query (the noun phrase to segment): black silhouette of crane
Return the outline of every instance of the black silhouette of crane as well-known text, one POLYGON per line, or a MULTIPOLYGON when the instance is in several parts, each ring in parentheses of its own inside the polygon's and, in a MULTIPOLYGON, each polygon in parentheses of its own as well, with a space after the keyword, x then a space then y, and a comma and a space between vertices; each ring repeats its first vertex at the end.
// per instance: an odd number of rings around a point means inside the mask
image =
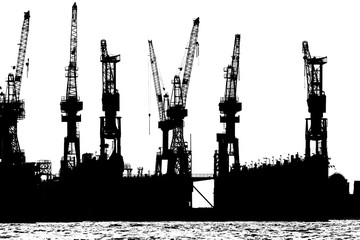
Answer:
POLYGON ((215 152, 214 167, 214 177, 227 175, 230 169, 229 162, 229 157, 234 156, 234 161, 231 168, 233 172, 240 172, 239 153, 238 138, 235 137, 235 123, 239 123, 240 117, 235 115, 242 110, 242 103, 238 101, 237 90, 237 83, 239 79, 239 69, 240 47, 240 34, 236 34, 235 37, 233 52, 231 64, 224 68, 226 84, 225 93, 223 98, 220 99, 219 108, 221 114, 220 118, 220 122, 225 124, 225 133, 217 134, 218 152, 215 152))
POLYGON ((187 50, 186 59, 184 68, 179 68, 180 70, 184 69, 183 78, 180 80, 180 74, 174 76, 172 93, 171 97, 170 106, 167 112, 167 116, 173 121, 174 127, 172 131, 172 139, 170 147, 171 153, 168 163, 167 172, 170 176, 175 174, 182 175, 191 176, 192 168, 192 161, 191 152, 188 148, 187 144, 184 140, 184 136, 183 132, 184 126, 184 119, 187 115, 186 104, 192 68, 193 62, 198 45, 199 18, 194 20, 187 50))
POLYGON ((13 67, 15 70, 15 74, 9 72, 8 77, 5 95, 2 91, 0 94, 0 158, 4 164, 17 165, 25 163, 25 156, 24 151, 20 149, 17 132, 17 126, 18 120, 21 120, 25 118, 25 106, 24 100, 20 100, 20 96, 21 84, 23 73, 29 30, 30 11, 24 13, 24 18, 22 27, 17 60, 17 64, 13 67))
POLYGON ((158 107, 159 117, 158 127, 162 130, 162 151, 159 151, 156 156, 155 171, 155 175, 158 176, 162 174, 162 160, 168 160, 169 154, 169 146, 168 140, 169 136, 169 132, 173 127, 173 121, 167 117, 166 112, 169 106, 169 98, 168 93, 162 94, 162 89, 165 90, 164 86, 161 86, 162 80, 161 82, 158 68, 154 49, 153 44, 151 40, 148 41, 149 44, 150 60, 154 83, 156 98, 158 107))
POLYGON ((121 155, 121 145, 120 141, 121 135, 121 118, 117 116, 117 113, 120 109, 120 98, 118 90, 116 87, 116 65, 120 60, 120 55, 110 56, 108 53, 106 40, 101 40, 101 51, 102 73, 102 109, 105 113, 105 117, 100 117, 100 160, 111 160, 120 163, 123 168, 123 159, 121 155), (111 140, 111 146, 106 142, 106 140, 111 140), (110 146, 113 152, 108 152, 110 146))
POLYGON ((312 57, 310 53, 308 43, 307 41, 303 41, 302 46, 303 56, 305 67, 305 74, 307 82, 307 97, 308 111, 310 114, 310 118, 306 118, 306 133, 305 137, 306 141, 305 157, 309 157, 313 154, 328 157, 327 148, 327 119, 322 117, 326 110, 326 96, 323 90, 323 65, 327 63, 327 57, 312 57), (314 150, 312 153, 312 149, 314 150))
POLYGON ((188 148, 187 144, 184 140, 183 131, 184 123, 184 119, 187 115, 186 103, 192 69, 193 62, 198 45, 199 17, 194 20, 187 51, 186 59, 184 68, 180 67, 179 69, 184 71, 182 79, 180 79, 180 74, 174 76, 173 86, 170 105, 166 104, 168 101, 168 94, 162 95, 159 81, 159 77, 154 49, 153 50, 152 41, 149 41, 150 57, 158 106, 159 110, 159 128, 161 128, 163 132, 163 152, 157 155, 155 174, 161 174, 161 163, 163 159, 168 159, 167 170, 167 175, 182 175, 191 176, 191 152, 188 148), (170 149, 168 149, 168 131, 172 128, 172 139, 170 149))
POLYGON ((66 174, 70 170, 74 168, 75 166, 80 164, 80 136, 78 128, 78 124, 81 120, 81 115, 76 114, 83 109, 83 103, 80 99, 77 93, 77 70, 78 72, 77 62, 77 6, 75 2, 72 7, 71 31, 70 38, 70 59, 68 67, 66 67, 67 87, 66 92, 66 96, 62 98, 60 103, 61 111, 65 115, 62 115, 62 122, 67 122, 67 135, 64 139, 64 152, 63 159, 61 163, 61 174, 66 174))
POLYGON ((309 208, 312 213, 316 213, 325 216, 329 208, 329 200, 328 196, 329 182, 329 160, 327 148, 327 118, 322 117, 326 111, 326 96, 323 90, 323 65, 327 63, 327 57, 317 57, 311 56, 308 43, 307 41, 302 41, 302 48, 304 63, 304 71, 307 83, 307 99, 308 111, 310 114, 310 118, 306 118, 305 139, 305 163, 310 167, 306 169, 306 179, 303 180, 306 187, 304 187, 309 197, 311 195, 311 204, 309 208))

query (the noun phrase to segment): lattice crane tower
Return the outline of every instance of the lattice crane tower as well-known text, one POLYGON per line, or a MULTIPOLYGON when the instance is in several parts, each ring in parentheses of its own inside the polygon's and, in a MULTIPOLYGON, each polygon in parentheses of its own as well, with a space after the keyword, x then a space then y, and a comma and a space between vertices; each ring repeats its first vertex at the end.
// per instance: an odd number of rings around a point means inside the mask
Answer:
POLYGON ((81 116, 77 113, 83 109, 83 103, 80 99, 77 92, 77 72, 78 70, 77 63, 77 6, 75 2, 72 7, 71 31, 70 38, 70 59, 68 67, 66 67, 67 87, 66 92, 66 96, 62 98, 60 103, 62 115, 62 122, 67 122, 67 135, 64 139, 64 147, 63 160, 61 163, 61 173, 64 173, 74 168, 75 166, 80 164, 80 136, 78 128, 78 124, 81 120, 81 116))

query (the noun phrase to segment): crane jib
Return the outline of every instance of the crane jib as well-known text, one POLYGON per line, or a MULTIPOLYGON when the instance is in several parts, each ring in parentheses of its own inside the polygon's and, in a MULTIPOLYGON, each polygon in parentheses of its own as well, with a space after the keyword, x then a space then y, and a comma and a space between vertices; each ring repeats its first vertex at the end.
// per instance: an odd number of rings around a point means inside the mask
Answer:
POLYGON ((187 96, 189 85, 191 74, 195 52, 199 45, 197 40, 198 36, 199 26, 199 18, 196 18, 194 21, 193 27, 191 32, 189 44, 185 64, 183 78, 181 86, 182 90, 182 99, 183 105, 185 108, 186 104, 187 96))
POLYGON ((24 69, 26 51, 28 35, 29 31, 29 25, 30 13, 29 11, 24 13, 24 20, 23 22, 21 34, 19 48, 17 62, 15 74, 15 86, 16 99, 19 99, 20 95, 21 81, 23 73, 23 67, 24 69))
POLYGON ((164 121, 165 119, 165 109, 162 92, 161 90, 159 72, 158 70, 156 58, 153 45, 151 40, 148 41, 149 44, 150 60, 154 83, 156 98, 157 96, 157 102, 159 115, 159 119, 160 121, 164 121))

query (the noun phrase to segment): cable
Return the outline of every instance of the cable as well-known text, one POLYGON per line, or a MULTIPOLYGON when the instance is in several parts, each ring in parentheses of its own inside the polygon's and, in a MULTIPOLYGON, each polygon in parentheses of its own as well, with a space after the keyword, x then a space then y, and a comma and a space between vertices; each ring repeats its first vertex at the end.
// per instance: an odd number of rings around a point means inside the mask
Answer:
POLYGON ((150 89, 150 84, 151 86, 150 79, 150 63, 148 60, 148 114, 149 120, 148 127, 149 135, 151 134, 150 130, 151 120, 150 121, 151 117, 151 104, 150 89))

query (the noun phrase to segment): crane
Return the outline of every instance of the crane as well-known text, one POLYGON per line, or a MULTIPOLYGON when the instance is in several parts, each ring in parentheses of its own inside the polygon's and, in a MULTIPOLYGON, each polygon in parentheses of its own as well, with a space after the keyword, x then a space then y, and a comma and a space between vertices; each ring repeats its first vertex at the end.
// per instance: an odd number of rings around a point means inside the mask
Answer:
POLYGON ((231 168, 233 172, 240 172, 239 153, 238 138, 235 137, 235 123, 239 123, 240 117, 235 115, 242 110, 242 103, 238 101, 237 92, 237 83, 239 79, 239 70, 240 48, 240 34, 236 34, 235 37, 231 64, 224 68, 226 84, 224 97, 220 99, 219 108, 221 114, 220 118, 220 122, 225 124, 225 133, 217 134, 218 150, 215 155, 214 164, 214 175, 215 177, 229 174, 229 156, 234 156, 234 162, 231 168))
POLYGON ((327 57, 312 57, 310 53, 308 43, 307 41, 302 41, 302 48, 303 54, 305 75, 307 82, 307 97, 308 111, 310 114, 310 118, 306 118, 306 133, 305 137, 306 141, 305 157, 309 159, 311 152, 311 146, 313 142, 315 148, 313 153, 316 155, 320 155, 327 158, 327 119, 322 117, 326 110, 326 96, 323 90, 323 65, 327 63, 327 57))
POLYGON ((6 93, 0 93, 0 157, 3 163, 11 165, 17 165, 25 163, 25 155, 19 144, 17 133, 17 121, 25 118, 25 113, 24 100, 20 100, 20 96, 21 84, 25 60, 29 29, 30 11, 24 13, 24 18, 21 32, 17 62, 15 68, 15 74, 11 73, 8 74, 6 93))
POLYGON ((165 89, 161 85, 157 63, 154 49, 153 44, 151 40, 149 40, 148 43, 149 44, 150 60, 153 77, 156 97, 158 107, 159 117, 158 127, 162 130, 162 151, 158 152, 156 158, 155 171, 155 175, 158 176, 162 174, 162 161, 168 159, 169 154, 168 143, 168 136, 169 130, 173 129, 173 121, 167 117, 166 112, 169 105, 169 98, 167 93, 162 94, 162 88, 165 89))
POLYGON ((113 160, 123 165, 123 160, 121 154, 121 146, 120 142, 121 132, 120 117, 116 116, 120 108, 120 98, 119 93, 116 87, 116 65, 120 60, 120 55, 110 56, 108 53, 106 40, 102 39, 101 42, 101 51, 102 73, 102 109, 105 113, 105 117, 100 117, 100 160, 104 161, 107 160, 113 160), (112 151, 109 155, 108 152, 109 144, 105 143, 108 138, 112 141, 112 151), (108 155, 110 156, 108 159, 108 155))
POLYGON ((329 209, 328 200, 328 195, 329 159, 327 149, 327 119, 323 117, 323 116, 326 111, 326 96, 323 90, 323 65, 327 63, 327 57, 317 57, 311 56, 308 43, 307 41, 302 41, 302 48, 304 64, 304 72, 307 84, 307 99, 308 111, 310 114, 310 118, 306 118, 305 139, 305 162, 308 167, 304 172, 306 172, 306 178, 303 184, 307 184, 306 189, 308 196, 311 196, 311 205, 310 210, 313 214, 320 213, 323 217, 325 212, 329 209))
POLYGON ((83 103, 78 96, 77 91, 77 79, 78 75, 77 73, 78 69, 77 64, 77 6, 75 2, 72 7, 71 31, 70 38, 70 58, 69 65, 65 68, 66 72, 67 81, 66 96, 62 97, 60 105, 61 111, 65 115, 62 115, 62 122, 67 122, 67 135, 64 139, 64 151, 63 160, 61 163, 61 174, 66 174, 70 170, 74 168, 75 166, 80 164, 80 137, 78 129, 78 124, 81 120, 81 115, 76 114, 83 109, 83 103))
POLYGON ((184 122, 183 120, 187 115, 186 103, 192 68, 195 53, 198 46, 198 40, 197 42, 199 27, 199 18, 197 18, 193 21, 193 25, 187 50, 184 72, 182 80, 181 80, 179 75, 175 75, 173 82, 173 86, 171 100, 169 109, 167 111, 167 116, 173 121, 174 127, 172 131, 172 141, 170 146, 171 152, 171 156, 169 157, 167 173, 170 175, 176 174, 190 176, 192 166, 191 159, 191 151, 188 150, 187 144, 184 140, 183 133, 184 122))

